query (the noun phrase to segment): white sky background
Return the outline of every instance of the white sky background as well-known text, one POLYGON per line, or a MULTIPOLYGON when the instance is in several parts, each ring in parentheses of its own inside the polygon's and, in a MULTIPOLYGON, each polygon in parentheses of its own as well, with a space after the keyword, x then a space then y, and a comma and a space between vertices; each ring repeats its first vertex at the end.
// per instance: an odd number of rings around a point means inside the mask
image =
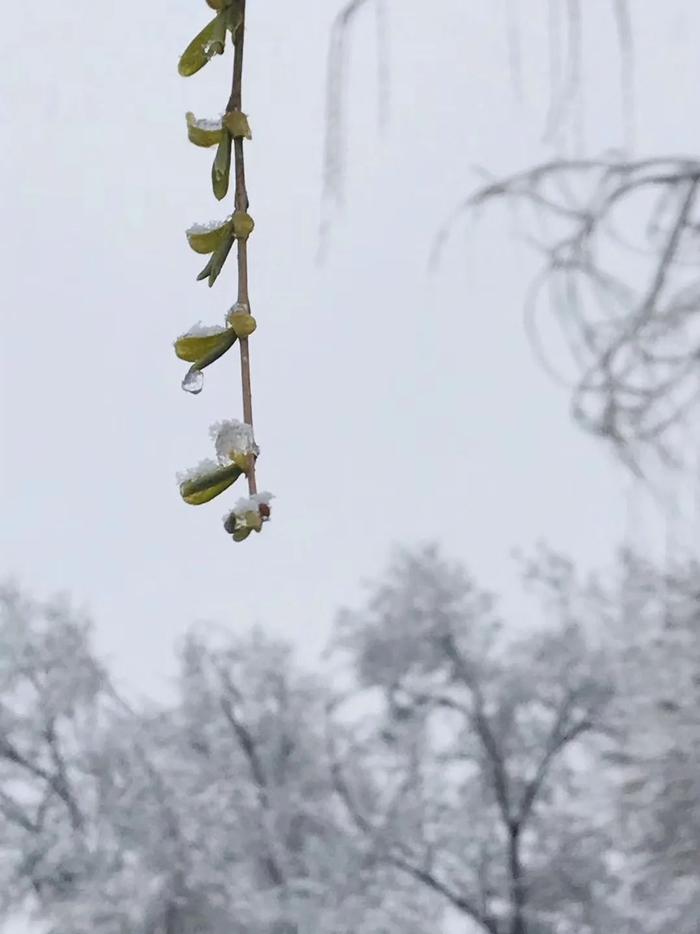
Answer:
MULTIPOLYGON (((209 191, 211 155, 186 143, 184 113, 214 117, 226 102, 231 59, 217 60, 192 79, 179 78, 176 59, 210 12, 202 2, 72 0, 68 3, 7 5, 0 37, 0 167, 2 216, 1 457, 2 507, 0 568, 40 596, 68 590, 96 619, 98 645, 132 691, 158 697, 173 672, 172 646, 190 623, 210 619, 241 630, 258 621, 295 641, 311 656, 325 643, 337 605, 358 598, 360 580, 380 573, 392 545, 435 539, 514 603, 512 547, 530 547, 541 537, 590 565, 604 561, 624 537, 651 548, 659 528, 604 449, 569 423, 567 397, 537 368, 520 323, 523 294, 535 269, 535 257, 511 236, 508 215, 496 210, 467 236, 459 226, 435 275, 426 270, 433 234, 475 181, 475 163, 504 174, 552 154, 541 141, 549 89, 545 2, 521 1, 522 101, 518 101, 508 70, 504 1, 389 2, 391 105, 388 129, 379 136, 376 121, 376 41, 372 14, 357 21, 348 76, 349 167, 345 208, 334 222, 326 265, 317 266, 326 45, 336 1, 250 2, 244 100, 255 138, 247 147, 251 208, 257 227, 250 243, 252 304, 260 325, 252 344, 259 480, 277 495, 272 523, 254 540, 235 546, 221 529, 221 515, 240 493, 233 490, 203 508, 186 507, 179 499, 174 473, 212 454, 208 424, 241 413, 237 357, 233 353, 206 371, 205 392, 193 399, 179 389, 184 366, 172 353, 172 340, 196 320, 219 323, 234 297, 233 262, 212 290, 194 280, 203 262, 186 247, 185 226, 225 214, 209 191)), ((689 0, 650 2, 635 7, 636 151, 697 152, 700 12, 689 0)), ((619 71, 608 0, 586 0, 584 141, 589 154, 623 142, 619 71)))
MULTIPOLYGON (((191 622, 212 619, 241 629, 259 621, 315 651, 326 640, 336 606, 357 596, 359 580, 379 573, 393 544, 437 539, 492 586, 512 592, 511 550, 544 538, 588 564, 604 559, 628 531, 628 480, 601 447, 569 423, 568 400, 534 362, 521 323, 522 296, 536 267, 536 257, 514 239, 506 212, 490 213, 467 237, 459 227, 435 275, 426 270, 433 234, 475 181, 475 163, 504 174, 552 154, 541 142, 549 88, 545 2, 521 3, 522 102, 518 102, 508 70, 505 3, 494 0, 435 0, 431 7, 389 2, 391 109, 387 133, 377 135, 375 21, 369 13, 356 24, 348 76, 349 168, 345 209, 333 224, 329 257, 322 269, 317 264, 326 49, 335 2, 250 3, 244 102, 255 136, 247 148, 250 196, 257 227, 250 244, 252 301, 260 326, 252 343, 260 483, 277 494, 273 523, 247 544, 236 547, 221 530, 221 515, 240 494, 234 490, 205 507, 186 507, 179 499, 174 473, 212 454, 207 427, 216 419, 240 416, 238 362, 233 353, 207 371, 203 395, 189 398, 178 386, 185 368, 172 351, 172 340, 195 320, 219 323, 234 297, 233 263, 212 290, 194 280, 203 262, 188 249, 183 231, 191 222, 224 215, 209 189, 210 154, 186 142, 184 112, 213 116, 225 105, 231 59, 217 60, 192 79, 177 76, 177 57, 209 13, 204 3, 70 1, 62 4, 8 6, 0 46, 0 177, 2 181, 2 568, 41 596, 66 589, 95 616, 100 647, 134 689, 158 694, 172 670, 172 644, 191 622)), ((637 151, 698 151, 700 132, 693 108, 700 82, 700 10, 680 1, 635 5, 637 151)), ((586 0, 584 142, 590 153, 623 142, 619 68, 608 0, 586 0)), ((634 536, 652 534, 636 517, 634 536)))

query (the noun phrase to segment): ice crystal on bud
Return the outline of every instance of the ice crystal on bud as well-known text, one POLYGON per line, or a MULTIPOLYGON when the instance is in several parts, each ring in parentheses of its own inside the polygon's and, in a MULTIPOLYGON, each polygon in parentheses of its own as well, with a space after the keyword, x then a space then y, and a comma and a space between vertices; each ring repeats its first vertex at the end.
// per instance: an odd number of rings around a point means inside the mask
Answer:
POLYGON ((216 132, 222 129, 222 117, 214 119, 196 118, 192 117, 190 121, 191 125, 197 129, 209 132, 216 132))
POLYGON ((196 466, 180 472, 177 475, 177 482, 180 484, 190 481, 197 480, 218 470, 220 465, 212 459, 204 459, 196 466))
POLYGON ((262 492, 238 500, 233 510, 224 516, 224 529, 238 542, 245 540, 253 531, 259 533, 262 529, 263 524, 270 519, 270 501, 274 498, 272 493, 262 492))
POLYGON ((243 516, 248 512, 259 512, 261 506, 269 507, 270 502, 274 498, 274 494, 264 491, 248 497, 239 499, 236 503, 233 512, 238 516, 243 516))
POLYGON ((253 430, 251 426, 236 420, 228 420, 214 424, 209 431, 214 442, 217 456, 220 464, 225 465, 231 462, 235 454, 253 454, 257 456, 259 450, 254 439, 253 430))
POLYGON ((197 322, 186 332, 177 339, 193 337, 205 337, 217 335, 225 332, 227 329, 218 325, 204 325, 200 322, 197 322))
POLYGON ((188 236, 195 236, 212 232, 212 231, 220 228, 232 220, 232 215, 224 219, 212 220, 205 223, 194 223, 187 229, 186 234, 188 236))

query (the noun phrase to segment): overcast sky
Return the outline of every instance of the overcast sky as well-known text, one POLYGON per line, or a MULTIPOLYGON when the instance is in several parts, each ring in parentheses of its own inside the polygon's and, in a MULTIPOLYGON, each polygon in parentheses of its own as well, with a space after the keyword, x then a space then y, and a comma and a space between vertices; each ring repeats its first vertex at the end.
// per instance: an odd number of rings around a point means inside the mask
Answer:
MULTIPOLYGON (((541 140, 549 91, 545 2, 520 2, 522 70, 519 97, 509 76, 505 5, 497 0, 389 2, 390 123, 382 135, 377 130, 376 40, 372 15, 357 21, 348 76, 348 175, 344 210, 334 218, 326 265, 317 266, 326 47, 335 0, 250 3, 244 98, 255 136, 247 151, 254 234, 250 242, 252 303, 260 325, 252 346, 260 483, 276 494, 273 521, 253 540, 235 546, 221 529, 221 515, 240 494, 233 490, 204 508, 186 507, 179 498, 174 473, 212 454, 207 428, 214 420, 241 416, 237 361, 232 354, 207 371, 203 395, 192 399, 179 389, 184 368, 172 352, 172 340, 195 321, 220 323, 235 294, 233 265, 212 290, 194 280, 202 262, 186 246, 184 228, 222 213, 209 191, 210 154, 186 143, 184 113, 217 116, 225 104, 230 61, 219 60, 187 81, 177 76, 177 57, 209 13, 203 2, 71 0, 67 3, 6 5, 0 39, 0 177, 2 181, 2 549, 0 568, 39 596, 67 590, 95 619, 98 645, 133 692, 158 697, 173 672, 173 644, 191 622, 213 620, 240 631, 256 621, 290 637, 312 658, 329 634, 336 606, 358 598, 360 581, 379 573, 393 545, 436 540, 514 603, 512 549, 547 540, 589 566, 604 562, 622 540, 653 548, 663 527, 603 448, 570 424, 566 397, 533 362, 521 327, 522 299, 536 259, 510 235, 508 216, 496 211, 475 228, 458 227, 433 275, 426 270, 433 235, 459 199, 475 185, 474 164, 502 174, 552 154, 541 140)), ((698 152, 699 12, 690 1, 636 3, 636 145, 639 151, 698 152)), ((619 69, 608 0, 586 0, 584 142, 590 153, 624 142, 619 69)))
MULTIPOLYGON (((533 359, 521 329, 522 296, 535 269, 535 257, 511 236, 508 215, 496 211, 473 228, 458 225, 434 274, 426 268, 432 237, 456 203, 475 183, 474 164, 502 174, 552 154, 541 140, 549 89, 545 2, 521 2, 521 95, 509 75, 505 5, 497 0, 435 0, 431 5, 389 2, 390 121, 384 133, 377 131, 376 29, 369 13, 355 24, 349 73, 346 203, 334 220, 326 263, 317 265, 326 47, 335 1, 250 2, 244 102, 255 136, 247 151, 254 234, 250 242, 252 304, 260 325, 252 349, 260 484, 276 494, 273 520, 259 537, 237 546, 221 530, 221 516, 240 494, 235 488, 206 507, 190 508, 180 501, 174 473, 210 455, 209 423, 241 415, 237 360, 233 353, 207 371, 204 393, 193 399, 179 389, 184 367, 173 355, 172 340, 195 321, 220 323, 235 294, 233 264, 212 290, 194 280, 202 262, 187 247, 183 230, 192 222, 224 215, 209 191, 210 154, 186 142, 184 113, 216 116, 224 107, 231 60, 217 60, 192 79, 177 76, 177 57, 209 13, 204 3, 72 0, 68 3, 9 5, 3 14, 0 110, 2 201, 2 569, 40 596, 67 590, 95 619, 99 647, 132 690, 157 697, 173 671, 172 645, 190 623, 211 619, 241 630, 258 621, 291 638, 312 656, 327 638, 337 605, 357 598, 361 581, 380 572, 392 546, 436 539, 492 587, 514 594, 511 550, 544 539, 593 566, 625 539, 644 545, 659 532, 643 500, 603 448, 570 424, 567 395, 552 384, 533 359)), ((697 41, 700 13, 690 2, 636 3, 636 145, 639 151, 698 152, 699 121, 689 118, 700 81, 697 41)), ((617 53, 607 0, 587 0, 583 142, 590 153, 624 142, 617 53)))

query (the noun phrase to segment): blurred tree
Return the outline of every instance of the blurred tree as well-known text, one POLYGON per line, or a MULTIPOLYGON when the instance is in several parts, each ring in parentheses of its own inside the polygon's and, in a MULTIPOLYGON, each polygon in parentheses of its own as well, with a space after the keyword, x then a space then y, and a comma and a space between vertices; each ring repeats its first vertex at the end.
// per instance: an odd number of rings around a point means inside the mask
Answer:
POLYGON ((107 675, 90 651, 88 623, 72 612, 66 603, 37 604, 10 586, 0 589, 0 836, 3 852, 0 861, 0 905, 5 912, 22 906, 30 896, 42 906, 70 898, 91 857, 90 829, 96 812, 93 771, 95 748, 93 743, 111 699, 107 675))
POLYGON ((90 645, 90 627, 65 605, 36 603, 7 588, 0 598, 0 916, 28 910, 50 934, 140 934, 297 934, 368 930, 382 934, 419 934, 428 922, 427 897, 415 891, 389 867, 378 866, 369 848, 356 842, 336 798, 325 757, 323 685, 294 668, 289 649, 257 633, 248 639, 216 641, 191 634, 181 651, 180 699, 169 707, 133 710, 118 697, 90 645))
POLYGON ((495 611, 494 602, 458 567, 450 566, 434 550, 401 554, 360 611, 343 614, 338 646, 349 652, 363 696, 374 697, 372 712, 333 734, 336 787, 356 825, 380 846, 384 860, 421 883, 489 934, 532 934, 536 931, 597 932, 609 929, 605 894, 613 884, 604 860, 609 849, 606 831, 591 817, 589 788, 598 766, 600 748, 604 746, 605 710, 612 694, 607 663, 601 653, 591 648, 576 620, 561 612, 554 624, 523 637, 505 630, 495 611))
POLYGON ((607 583, 606 600, 612 610, 608 630, 617 642, 616 698, 613 709, 621 746, 611 757, 620 767, 615 807, 631 891, 629 901, 630 931, 645 923, 652 930, 672 930, 678 934, 694 934, 700 914, 700 689, 700 566, 693 560, 661 572, 638 556, 624 555, 616 576, 607 583))
POLYGON ((533 587, 542 624, 533 628, 525 601, 526 625, 505 625, 493 600, 461 569, 430 549, 400 555, 360 609, 343 613, 323 680, 298 669, 287 645, 256 632, 244 638, 193 631, 182 646, 176 698, 166 706, 132 708, 118 696, 90 644, 90 626, 64 603, 37 604, 9 587, 0 592, 0 885, 2 914, 29 909, 51 934, 182 934, 196 930, 204 934, 423 934, 456 913, 474 930, 494 934, 695 934, 698 913, 700 825, 700 666, 698 566, 689 565, 664 573, 626 553, 607 576, 581 579, 570 562, 546 550, 524 565, 524 579, 533 587))
POLYGON ((261 930, 284 934, 369 930, 391 934, 422 930, 427 920, 424 898, 419 898, 389 869, 378 867, 366 845, 357 846, 335 798, 325 753, 324 712, 329 689, 317 678, 307 676, 294 667, 289 646, 269 639, 257 630, 248 640, 225 639, 217 647, 211 637, 190 636, 182 653, 182 703, 177 714, 196 765, 200 799, 207 804, 204 828, 200 829, 202 872, 210 874, 216 865, 222 873, 219 888, 229 887, 232 917, 246 917, 246 931, 261 930), (220 856, 234 844, 239 849, 246 872, 237 872, 236 890, 231 894, 231 876, 220 856))

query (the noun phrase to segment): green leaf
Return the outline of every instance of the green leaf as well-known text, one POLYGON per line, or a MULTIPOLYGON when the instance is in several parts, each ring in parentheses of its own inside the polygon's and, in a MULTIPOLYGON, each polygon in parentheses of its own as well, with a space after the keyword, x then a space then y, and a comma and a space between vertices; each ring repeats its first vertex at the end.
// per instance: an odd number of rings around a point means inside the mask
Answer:
POLYGON ((196 281, 201 281, 208 278, 210 274, 212 267, 212 258, 210 258, 208 262, 198 275, 196 281))
POLYGON ((202 336, 194 336, 184 335, 176 340, 174 347, 177 357, 187 362, 196 364, 201 369, 213 362, 230 348, 235 342, 238 335, 233 328, 222 328, 219 333, 202 336))
POLYGON ((212 187, 216 198, 220 201, 226 196, 229 186, 229 180, 231 161, 231 136, 227 130, 220 140, 212 168, 212 187))
POLYGON ((229 219, 224 221, 218 226, 211 228, 200 228, 195 226, 189 229, 186 234, 190 247, 196 252, 202 254, 207 254, 214 253, 220 246, 225 241, 233 238, 233 220, 229 219))
POLYGON ((243 473, 236 464, 222 467, 215 471, 192 480, 184 481, 180 486, 180 493, 185 502, 191 505, 200 505, 208 502, 230 487, 243 473))
POLYGON ((249 537, 253 530, 249 528, 244 527, 235 530, 232 534, 232 537, 235 542, 239 542, 243 541, 249 537))
POLYGON ((223 124, 230 133, 233 138, 244 138, 249 140, 253 139, 247 115, 239 111, 229 111, 224 116, 222 120, 223 124))
POLYGON ((180 58, 178 68, 179 74, 186 77, 196 74, 215 55, 224 53, 226 34, 229 22, 229 10, 224 10, 205 26, 202 30, 190 43, 180 58))
POLYGON ((217 249, 210 259, 208 275, 208 286, 212 287, 219 275, 225 263, 234 242, 234 238, 232 234, 230 239, 225 240, 217 249))
POLYGON ((193 113, 189 112, 186 115, 188 139, 195 145, 202 147, 210 147, 218 145, 224 135, 228 135, 226 131, 222 128, 216 129, 211 129, 205 126, 197 125, 201 122, 197 121, 193 113))
POLYGON ((222 241, 217 249, 212 255, 206 265, 197 276, 197 281, 201 281, 207 279, 210 287, 213 286, 221 271, 235 240, 231 231, 230 237, 222 241))

